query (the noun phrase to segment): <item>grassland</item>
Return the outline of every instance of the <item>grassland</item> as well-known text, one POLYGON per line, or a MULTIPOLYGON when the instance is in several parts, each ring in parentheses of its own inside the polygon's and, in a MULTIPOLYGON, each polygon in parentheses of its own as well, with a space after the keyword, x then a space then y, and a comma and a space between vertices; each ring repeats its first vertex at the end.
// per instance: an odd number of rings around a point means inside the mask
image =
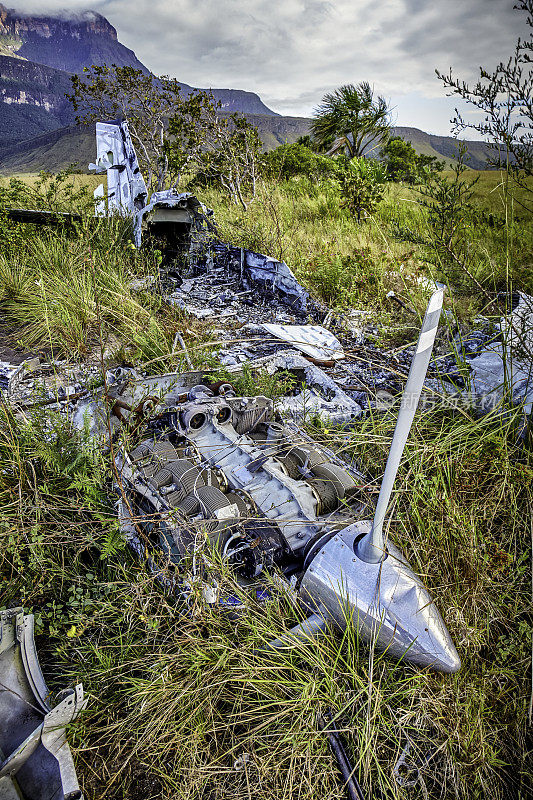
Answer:
MULTIPOLYGON (((437 675, 371 653, 349 628, 342 641, 332 637, 266 658, 259 648, 295 623, 294 611, 280 598, 261 610, 248 600, 246 611, 234 622, 198 598, 186 616, 125 548, 117 526, 109 455, 74 433, 68 422, 42 410, 16 417, 3 402, 0 406, 0 605, 21 605, 36 615, 38 649, 47 681, 56 690, 81 679, 89 696, 89 709, 70 731, 79 776, 89 800, 150 798, 274 800, 338 800, 343 788, 315 718, 320 709, 334 708, 368 798, 527 800, 532 788, 529 735, 531 719, 531 592, 530 571, 533 469, 531 453, 518 438, 521 410, 481 417, 439 406, 417 416, 398 480, 390 532, 431 589, 460 652, 464 667, 454 676, 437 675), (393 765, 409 741, 423 777, 413 788, 401 788, 393 778, 393 765)), ((478 314, 499 315, 498 292, 517 288, 533 293, 533 222, 497 173, 483 173, 461 225, 458 246, 468 244, 468 274, 431 245, 431 224, 415 189, 391 184, 376 215, 358 227, 340 207, 334 187, 301 179, 263 186, 257 201, 244 216, 213 188, 201 196, 215 211, 222 239, 284 258, 313 293, 341 313, 354 307, 370 309, 379 325, 378 344, 400 346, 415 339, 417 322, 386 299, 391 288, 422 313, 427 296, 421 277, 445 278, 450 287, 446 305, 465 332, 478 314)), ((100 364, 101 350, 114 349, 116 359, 164 370, 185 366, 171 350, 175 332, 182 329, 195 364, 208 368, 213 347, 211 331, 163 304, 156 294, 131 291, 131 280, 158 271, 158 253, 133 250, 128 226, 118 219, 112 225, 87 219, 72 232, 46 232, 4 223, 0 233, 0 306, 5 331, 20 345, 100 364)), ((341 453, 354 454, 379 485, 395 420, 391 413, 369 415, 346 433, 309 421, 315 436, 341 453)), ((82 203, 84 178, 76 176, 73 192, 58 191, 47 202, 58 207, 82 203)))

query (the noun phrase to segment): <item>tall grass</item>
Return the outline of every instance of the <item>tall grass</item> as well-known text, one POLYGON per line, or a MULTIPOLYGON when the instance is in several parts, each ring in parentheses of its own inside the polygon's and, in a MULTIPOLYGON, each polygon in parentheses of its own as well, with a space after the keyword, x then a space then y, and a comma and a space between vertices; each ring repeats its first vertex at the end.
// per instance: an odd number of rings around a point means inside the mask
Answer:
MULTIPOLYGON (((368 797, 522 800, 533 790, 527 740, 530 693, 530 565, 533 469, 531 452, 519 445, 520 412, 473 418, 468 411, 440 407, 418 414, 400 470, 390 522, 390 534, 426 581, 458 647, 464 666, 454 677, 435 674, 373 654, 349 624, 345 634, 267 655, 263 645, 293 626, 298 614, 277 592, 261 607, 247 597, 243 612, 233 619, 196 597, 187 610, 180 607, 126 550, 117 525, 110 457, 52 413, 41 413, 23 422, 0 401, 0 606, 22 605, 36 616, 38 650, 48 684, 54 689, 83 679, 90 707, 69 733, 85 795, 92 800, 125 798, 258 798, 262 800, 339 800, 343 786, 315 718, 319 712, 332 707, 368 797), (393 766, 408 743, 422 776, 415 788, 403 788, 394 781, 393 766)), ((111 339, 129 363, 148 362, 148 369, 180 367, 171 350, 175 330, 182 329, 197 364, 209 363, 209 331, 162 304, 157 293, 131 291, 132 279, 157 273, 157 256, 131 249, 130 232, 121 222, 92 224, 87 220, 70 235, 7 225, 0 231, 0 306, 5 319, 24 346, 35 344, 82 359, 96 357, 111 339)), ((201 198, 215 208, 222 238, 284 258, 308 286, 340 310, 363 305, 413 338, 412 319, 387 306, 386 294, 391 288, 422 311, 427 293, 418 277, 439 277, 440 264, 429 261, 427 216, 412 189, 392 185, 376 217, 358 226, 339 208, 333 187, 297 180, 268 186, 244 218, 214 190, 201 198)), ((489 175, 478 184, 480 214, 469 222, 478 278, 493 292, 510 277, 516 287, 531 291, 531 221, 518 217, 508 196, 501 211, 497 176, 489 175), (504 228, 495 218, 506 211, 504 228)), ((347 431, 315 423, 310 432, 341 455, 358 460, 379 488, 396 417, 394 412, 369 415, 347 431)), ((463 326, 488 303, 463 274, 453 289, 456 315, 463 326)), ((282 392, 284 382, 255 384, 245 370, 242 391, 282 392)), ((210 568, 233 594, 241 591, 212 555, 210 568)))
MULTIPOLYGON (((530 776, 524 757, 530 683, 528 676, 529 549, 533 463, 513 442, 515 418, 455 419, 440 412, 419 417, 401 470, 390 533, 425 578, 459 648, 464 667, 456 676, 441 676, 378 656, 360 641, 351 624, 342 638, 331 636, 274 654, 265 652, 264 645, 294 624, 296 614, 287 600, 276 595, 263 607, 249 599, 236 620, 198 599, 187 611, 179 608, 152 577, 123 550, 111 501, 110 472, 104 456, 78 442, 66 425, 53 417, 21 426, 4 409, 0 429, 1 568, 5 577, 0 602, 5 606, 21 603, 37 614, 38 644, 48 681, 55 687, 81 679, 90 698, 89 709, 76 726, 74 740, 79 775, 90 798, 153 797, 255 797, 281 799, 342 796, 341 782, 315 720, 318 712, 332 707, 368 795, 399 798, 412 796, 395 783, 391 770, 409 740, 423 767, 417 793, 433 798, 526 797, 530 776)), ((354 453, 380 479, 394 422, 393 413, 367 418, 358 429, 337 439, 331 429, 315 429, 317 438, 347 454, 354 453)), ((229 592, 242 594, 229 574, 220 573, 215 560, 212 567, 229 592)))

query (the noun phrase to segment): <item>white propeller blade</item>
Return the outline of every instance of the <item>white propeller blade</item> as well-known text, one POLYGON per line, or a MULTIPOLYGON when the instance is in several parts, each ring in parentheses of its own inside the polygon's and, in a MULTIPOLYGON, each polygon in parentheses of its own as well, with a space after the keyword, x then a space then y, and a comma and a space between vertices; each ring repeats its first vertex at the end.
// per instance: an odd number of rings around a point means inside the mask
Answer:
POLYGON ((434 344, 443 303, 444 290, 440 289, 431 296, 426 312, 415 353, 413 357, 398 416, 371 530, 357 543, 357 556, 366 562, 375 563, 381 561, 385 553, 383 534, 383 524, 396 476, 420 397, 430 360, 434 344))

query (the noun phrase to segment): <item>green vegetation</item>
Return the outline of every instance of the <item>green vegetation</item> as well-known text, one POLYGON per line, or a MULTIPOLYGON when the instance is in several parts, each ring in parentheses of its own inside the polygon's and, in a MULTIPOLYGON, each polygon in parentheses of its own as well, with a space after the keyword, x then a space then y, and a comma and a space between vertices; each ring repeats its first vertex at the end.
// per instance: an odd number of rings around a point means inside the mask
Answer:
POLYGON ((380 153, 385 164, 387 178, 391 181, 412 184, 425 182, 429 176, 444 169, 444 162, 438 161, 436 157, 423 154, 419 155, 410 143, 398 136, 391 136, 380 153))
MULTIPOLYGON (((266 657, 260 647, 295 624, 295 611, 279 596, 261 608, 248 598, 245 611, 235 621, 206 605, 199 592, 187 615, 125 547, 116 520, 111 456, 72 430, 69 421, 43 409, 16 417, 4 403, 0 404, 0 602, 3 607, 20 604, 36 615, 38 649, 47 681, 54 690, 83 680, 90 704, 69 734, 85 796, 91 800, 235 798, 269 800, 336 800, 343 796, 338 774, 315 718, 320 709, 334 708, 367 795, 397 800, 412 798, 477 800, 527 797, 533 785, 526 744, 530 693, 530 551, 533 464, 530 452, 517 444, 521 412, 475 418, 467 409, 453 410, 442 404, 417 416, 397 483, 391 533, 430 587, 463 659, 463 669, 454 677, 432 674, 370 653, 350 627, 341 641, 334 637, 266 657), (393 779, 393 766, 409 740, 421 754, 423 783, 402 790, 393 779)), ((429 294, 419 278, 444 278, 451 284, 446 301, 463 333, 478 313, 497 317, 496 291, 517 288, 533 293, 533 222, 500 172, 478 174, 456 169, 419 188, 388 182, 372 215, 358 224, 343 203, 338 180, 329 174, 308 176, 293 167, 289 178, 280 171, 258 182, 257 196, 245 213, 214 185, 203 189, 199 197, 214 209, 222 239, 285 259, 312 293, 340 311, 364 307, 379 326, 378 343, 400 347, 416 339, 418 320, 386 299, 391 288, 421 313, 429 294)), ((148 248, 135 252, 127 220, 97 221, 89 213, 94 178, 65 174, 3 184, 0 190, 0 307, 4 328, 19 343, 103 366, 118 361, 160 371, 187 368, 173 345, 175 333, 181 331, 196 367, 210 369, 215 345, 210 329, 161 302, 157 281, 153 291, 132 289, 132 280, 158 274, 160 255, 148 248), (34 206, 40 202, 53 210, 82 209, 84 221, 69 231, 11 224, 1 214, 10 205, 34 206)), ((395 421, 395 411, 368 415, 348 431, 309 422, 313 435, 347 457, 356 456, 378 485, 395 421)), ((289 386, 289 375, 259 381, 245 369, 238 389, 277 396, 289 386)), ((230 574, 221 579, 235 593, 230 574)), ((298 150, 295 163, 310 156, 298 150)), ((221 569, 213 553, 211 569, 221 569)))
POLYGON ((311 122, 312 135, 321 149, 329 150, 333 147, 351 158, 368 155, 385 144, 390 134, 390 110, 385 99, 379 96, 374 98, 374 93, 368 82, 362 82, 356 86, 347 84, 324 96, 311 122))
POLYGON ((83 77, 75 74, 71 77, 72 93, 66 95, 77 114, 76 121, 80 124, 106 119, 123 119, 127 121, 132 141, 138 152, 139 162, 144 173, 149 192, 178 187, 187 177, 202 177, 203 181, 217 181, 231 199, 245 210, 254 197, 259 173, 259 159, 261 143, 257 129, 241 114, 221 115, 221 101, 216 101, 211 93, 197 90, 182 95, 181 85, 176 79, 165 76, 157 77, 134 67, 113 65, 85 68, 83 77))
POLYGON ((294 144, 284 144, 266 153, 264 157, 264 171, 268 177, 277 180, 286 180, 298 176, 304 176, 312 180, 318 180, 328 177, 333 177, 336 173, 336 162, 326 156, 313 152, 311 138, 307 137, 301 137, 305 140, 294 144))
MULTIPOLYGON (((263 646, 295 624, 296 612, 277 592, 263 605, 246 596, 242 613, 233 619, 207 604, 193 576, 194 599, 185 611, 146 567, 134 560, 120 534, 114 501, 121 488, 109 452, 44 405, 17 410, 0 401, 0 605, 20 605, 35 614, 38 650, 47 681, 53 691, 81 680, 89 697, 88 709, 69 731, 79 775, 87 800, 230 800, 337 800, 344 795, 338 772, 316 723, 317 713, 333 709, 368 797, 390 800, 524 800, 533 793, 528 736, 531 719, 531 524, 533 508, 532 448, 522 439, 523 412, 516 407, 476 417, 468 407, 452 408, 437 396, 433 405, 417 414, 395 487, 390 534, 428 584, 460 653, 463 668, 454 676, 435 674, 378 655, 359 641, 351 625, 344 635, 266 655, 263 646), (421 775, 414 787, 402 787, 394 780, 394 766, 407 745, 421 775)), ((257 138, 247 124, 220 125, 202 97, 182 102, 175 82, 161 85, 129 68, 116 75, 132 89, 132 129, 140 144, 152 135, 155 145, 144 156, 151 184, 195 179, 201 199, 214 209, 221 240, 286 260, 316 299, 327 301, 341 325, 352 309, 365 309, 377 332, 369 344, 399 349, 415 341, 431 278, 446 281, 448 288, 438 347, 447 354, 453 333, 469 333, 479 315, 496 320, 501 314, 499 292, 533 291, 530 142, 505 114, 520 108, 524 51, 519 43, 515 60, 481 76, 483 85, 471 90, 449 78, 447 85, 488 113, 481 130, 520 158, 501 171, 473 173, 460 162, 448 172, 389 135, 388 108, 365 84, 344 87, 325 97, 312 129, 321 146, 349 152, 334 161, 316 153, 309 137, 259 158, 257 138), (506 77, 516 79, 508 108, 493 103, 506 77), (165 140, 163 117, 177 107, 172 144, 165 140), (384 164, 357 158, 376 146, 383 146, 384 164), (390 306, 389 291, 406 302, 390 306)), ((134 250, 129 220, 93 218, 91 193, 98 178, 63 173, 0 182, 0 343, 98 367, 95 383, 102 386, 106 367, 117 362, 155 372, 187 368, 175 334, 182 334, 194 366, 224 380, 228 376, 212 355, 217 346, 212 329, 162 302, 157 249, 134 250), (79 211, 81 223, 48 229, 9 222, 5 212, 12 206, 79 211)), ((397 414, 391 409, 371 412, 345 430, 314 420, 304 421, 314 438, 363 466, 375 491, 383 471, 397 414)), ((276 397, 293 387, 293 375, 259 376, 247 365, 237 380, 237 390, 276 397)), ((122 104, 109 89, 104 67, 87 84, 74 79, 76 100, 122 104)), ((233 594, 241 594, 215 553, 205 552, 205 569, 233 594)), ((346 361, 375 358, 375 349, 346 351, 346 361)), ((531 0, 520 0, 518 8, 532 12, 531 0)))
POLYGON ((385 170, 380 162, 363 158, 355 157, 345 163, 339 178, 342 199, 341 207, 346 208, 353 217, 359 222, 364 218, 374 213, 383 197, 385 186, 385 170))
MULTIPOLYGON (((463 80, 455 78, 451 67, 448 75, 436 73, 450 93, 458 96, 476 111, 474 121, 468 123, 458 109, 452 123, 455 133, 473 130, 489 142, 490 146, 487 164, 505 168, 507 176, 527 192, 528 187, 527 178, 533 174, 533 75, 531 53, 533 46, 533 0, 519 0, 513 6, 516 11, 523 12, 524 37, 517 40, 514 50, 507 60, 501 62, 493 69, 480 67, 478 82, 470 86, 463 80)), ((531 196, 526 207, 531 213, 531 196)))

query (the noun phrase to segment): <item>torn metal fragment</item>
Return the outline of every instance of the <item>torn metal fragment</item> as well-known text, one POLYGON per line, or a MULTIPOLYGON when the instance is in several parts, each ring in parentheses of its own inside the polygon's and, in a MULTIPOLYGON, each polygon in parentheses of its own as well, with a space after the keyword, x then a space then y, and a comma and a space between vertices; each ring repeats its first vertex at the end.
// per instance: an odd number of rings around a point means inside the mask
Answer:
MULTIPOLYGON (((453 367, 457 370, 457 364, 464 365, 467 369, 463 390, 460 395, 463 401, 477 409, 481 413, 489 413, 510 403, 523 408, 525 416, 531 418, 533 414, 533 297, 518 292, 516 306, 510 313, 502 317, 496 328, 496 335, 488 336, 483 332, 474 332, 465 339, 457 340, 457 350, 453 358, 453 367)), ((440 378, 440 390, 457 396, 457 389, 440 378)))
POLYGON ((297 385, 291 395, 284 395, 277 400, 276 406, 280 413, 294 418, 311 417, 316 414, 325 420, 337 423, 349 422, 362 415, 362 407, 354 400, 330 377, 320 368, 310 363, 303 355, 289 350, 284 350, 272 355, 253 361, 253 369, 263 370, 270 375, 286 372, 296 377, 297 385))
POLYGON ((128 124, 126 120, 114 122, 96 122, 97 159, 95 163, 89 165, 89 169, 99 173, 107 172, 107 195, 101 183, 94 192, 97 216, 111 216, 115 214, 132 217, 135 247, 141 247, 142 231, 148 222, 154 235, 163 237, 166 241, 166 248, 174 256, 180 248, 187 250, 191 242, 191 233, 193 229, 203 230, 210 212, 191 193, 178 193, 174 188, 153 193, 148 202, 148 190, 141 172, 134 147, 129 133, 128 124))
POLYGON ((116 214, 123 216, 133 216, 145 206, 147 197, 147 188, 139 166, 134 147, 129 133, 128 124, 125 120, 121 122, 96 122, 96 133, 97 155, 95 163, 89 165, 89 169, 99 173, 107 173, 107 204, 102 200, 104 193, 102 185, 96 188, 94 195, 98 202, 97 213, 109 216, 116 214))
POLYGON ((345 355, 343 348, 338 339, 332 333, 321 326, 305 325, 279 325, 266 323, 262 327, 269 333, 308 355, 317 362, 326 363, 343 359, 345 355))
POLYGON ((302 312, 306 311, 309 295, 298 282, 295 276, 285 262, 281 262, 272 257, 254 253, 248 250, 243 251, 242 271, 253 283, 274 293, 281 296, 288 306, 302 312))
POLYGON ((22 797, 26 800, 81 800, 82 794, 78 783, 71 753, 65 735, 66 726, 76 718, 86 704, 81 684, 61 693, 59 703, 53 707, 49 704, 50 694, 43 677, 35 648, 33 629, 33 614, 25 615, 20 607, 0 612, 0 799, 5 800, 16 800, 22 797))

